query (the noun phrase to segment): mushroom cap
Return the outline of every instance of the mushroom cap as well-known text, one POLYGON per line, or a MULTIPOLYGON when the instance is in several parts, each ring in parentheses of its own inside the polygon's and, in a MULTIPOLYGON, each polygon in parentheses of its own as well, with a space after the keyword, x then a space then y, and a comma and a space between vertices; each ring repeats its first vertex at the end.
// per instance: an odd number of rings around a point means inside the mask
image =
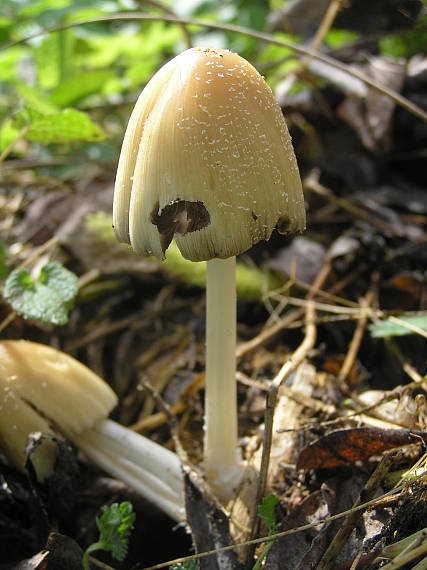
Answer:
MULTIPOLYGON (((19 397, 5 382, 4 377, 0 375, 0 446, 12 463, 23 470, 26 462, 26 447, 28 439, 30 433, 39 432, 46 434, 54 434, 48 422, 28 404, 19 397)), ((45 441, 36 449, 31 458, 39 480, 42 481, 52 473, 52 469, 55 462, 56 446, 49 441, 45 441)))
POLYGON ((194 261, 231 257, 242 253, 261 240, 268 240, 275 227, 282 233, 301 232, 305 227, 305 210, 300 176, 289 133, 281 110, 270 88, 254 67, 238 55, 224 49, 192 48, 175 57, 156 73, 142 92, 131 115, 122 146, 114 192, 113 221, 116 235, 119 240, 130 244, 136 253, 164 258, 165 252, 173 236, 184 258, 194 261))
POLYGON ((85 366, 67 354, 48 346, 23 340, 0 342, 0 406, 6 404, 11 397, 15 400, 19 399, 33 408, 59 427, 65 433, 78 432, 91 427, 99 420, 106 417, 117 403, 117 397, 106 382, 85 366))

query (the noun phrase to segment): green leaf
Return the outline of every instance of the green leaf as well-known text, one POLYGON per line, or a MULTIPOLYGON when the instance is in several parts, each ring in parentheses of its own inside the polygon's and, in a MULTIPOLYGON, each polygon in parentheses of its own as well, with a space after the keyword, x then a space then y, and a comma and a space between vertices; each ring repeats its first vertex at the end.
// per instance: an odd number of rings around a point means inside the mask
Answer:
MULTIPOLYGON (((26 109, 26 119, 28 127, 25 136, 28 140, 34 141, 46 144, 57 143, 69 143, 73 141, 99 141, 104 139, 105 135, 102 129, 91 120, 87 114, 73 109, 67 109, 58 113, 46 114, 37 113, 32 109, 26 109)), ((23 114, 17 116, 17 124, 23 123, 23 114)))
POLYGON ((75 38, 73 30, 62 30, 46 36, 35 50, 38 84, 44 89, 49 89, 54 88, 62 81, 66 79, 71 75, 73 66, 73 49, 75 38))
POLYGON ((96 70, 91 72, 81 73, 68 79, 60 84, 50 95, 50 100, 56 105, 62 108, 72 105, 93 94, 100 93, 104 84, 114 76, 113 72, 108 70, 96 70))
POLYGON ((417 332, 410 329, 411 326, 416 327, 421 330, 427 332, 427 313, 421 313, 417 315, 402 315, 396 318, 408 324, 408 328, 400 324, 393 319, 386 319, 369 326, 370 331, 372 338, 386 338, 396 336, 402 336, 406 335, 417 334, 417 332))
POLYGON ((133 524, 136 516, 131 503, 125 501, 119 504, 115 502, 109 506, 103 506, 101 517, 97 518, 96 521, 100 534, 98 545, 102 543, 102 549, 110 551, 115 560, 123 561, 127 553, 129 538, 133 528, 133 524))
POLYGON ((23 100, 26 106, 37 111, 39 113, 43 115, 50 114, 60 111, 54 104, 50 102, 46 94, 42 90, 34 88, 24 84, 19 84, 17 87, 17 91, 23 100))
POLYGON ((19 72, 19 64, 27 52, 27 50, 21 46, 15 46, 17 47, 8 48, 7 50, 0 52, 0 80, 5 84, 8 82, 15 82, 19 72))
POLYGON ((62 300, 64 304, 72 304, 78 291, 77 284, 77 276, 59 264, 52 262, 44 266, 41 270, 39 276, 39 282, 47 287, 58 296, 62 300))
POLYGON ((266 523, 269 529, 270 534, 276 532, 275 517, 275 508, 278 503, 278 498, 273 494, 269 494, 258 507, 258 513, 259 517, 263 519, 266 523))
POLYGON ((334 49, 353 43, 359 38, 359 34, 353 31, 341 29, 333 29, 328 32, 325 38, 325 43, 330 47, 334 49))
MULTIPOLYGON (((258 507, 258 516, 264 520, 268 527, 269 531, 269 536, 274 534, 276 532, 275 513, 275 508, 279 501, 277 497, 273 494, 269 494, 258 507)), ((265 543, 252 570, 261 570, 263 562, 273 545, 272 541, 265 543)))
POLYGON ((49 263, 42 268, 38 280, 34 280, 27 270, 14 270, 6 280, 3 295, 4 299, 8 302, 17 313, 25 318, 56 325, 62 325, 66 324, 78 290, 77 283, 77 276, 57 263, 49 263))
POLYGON ((396 57, 406 57, 408 58, 418 53, 423 53, 425 50, 425 26, 426 22, 421 21, 420 24, 413 29, 403 33, 399 33, 395 35, 388 35, 380 38, 379 42, 380 54, 396 57))
POLYGON ((18 138, 20 134, 20 130, 14 127, 11 119, 6 119, 1 126, 0 131, 0 151, 3 151, 5 149, 18 138))

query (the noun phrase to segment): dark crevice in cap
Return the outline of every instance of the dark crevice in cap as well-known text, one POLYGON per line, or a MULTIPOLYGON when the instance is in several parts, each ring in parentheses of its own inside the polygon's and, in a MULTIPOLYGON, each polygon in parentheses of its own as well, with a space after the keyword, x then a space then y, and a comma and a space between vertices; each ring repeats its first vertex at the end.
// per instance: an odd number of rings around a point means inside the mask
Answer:
POLYGON ((162 250, 165 252, 173 238, 174 234, 177 233, 184 235, 188 233, 200 230, 206 227, 210 224, 210 216, 208 211, 202 202, 198 201, 194 202, 178 199, 167 205, 159 212, 159 204, 157 203, 150 216, 151 223, 155 225, 159 231, 162 250))

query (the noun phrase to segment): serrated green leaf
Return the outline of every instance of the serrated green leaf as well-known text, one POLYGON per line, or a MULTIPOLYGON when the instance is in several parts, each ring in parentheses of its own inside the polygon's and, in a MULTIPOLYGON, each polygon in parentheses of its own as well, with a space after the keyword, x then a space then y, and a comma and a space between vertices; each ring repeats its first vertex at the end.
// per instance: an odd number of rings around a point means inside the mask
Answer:
POLYGON ((409 327, 416 327, 421 330, 427 332, 427 313, 422 313, 417 315, 402 315, 398 317, 399 320, 408 324, 408 327, 401 325, 394 320, 390 319, 386 319, 374 324, 369 325, 371 336, 374 338, 386 338, 396 336, 401 336, 413 334, 418 334, 409 327))
MULTIPOLYGON (((28 126, 25 136, 28 140, 39 142, 46 144, 57 143, 69 143, 75 141, 99 141, 104 139, 105 135, 102 129, 91 120, 87 114, 73 109, 67 109, 58 113, 54 113, 45 115, 38 113, 33 109, 26 109, 26 113, 28 126)), ((23 113, 17 115, 17 125, 22 124, 23 118, 23 113)))
POLYGON ((57 263, 50 263, 42 268, 39 278, 36 282, 27 270, 14 270, 6 280, 3 292, 3 297, 17 313, 25 318, 56 325, 62 325, 66 324, 78 290, 77 283, 77 276, 57 263))
POLYGON ((108 506, 103 506, 101 517, 97 518, 96 521, 100 534, 98 543, 105 550, 110 551, 115 560, 123 561, 127 553, 129 538, 133 528, 133 524, 135 520, 135 514, 131 503, 126 501, 119 504, 115 503, 108 506))
POLYGON ((263 519, 266 523, 269 529, 270 534, 271 533, 275 532, 275 508, 278 503, 278 498, 274 494, 270 494, 263 499, 262 503, 258 507, 258 513, 259 517, 263 519))

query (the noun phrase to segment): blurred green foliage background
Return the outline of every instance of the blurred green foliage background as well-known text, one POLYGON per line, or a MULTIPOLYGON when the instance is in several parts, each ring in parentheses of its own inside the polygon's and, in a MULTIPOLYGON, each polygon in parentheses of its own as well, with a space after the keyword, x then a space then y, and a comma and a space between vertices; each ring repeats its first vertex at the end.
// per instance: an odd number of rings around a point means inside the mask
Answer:
MULTIPOLYGON (((199 18, 212 23, 231 23, 257 30, 269 29, 268 18, 273 11, 282 9, 286 3, 279 0, 229 0, 222 2, 211 0, 145 1, 121 0, 2 0, 0 9, 0 152, 10 154, 12 144, 14 154, 28 153, 29 149, 24 140, 43 145, 37 152, 48 152, 46 145, 61 144, 61 153, 73 153, 75 159, 95 160, 108 163, 116 156, 130 107, 147 81, 165 61, 191 45, 225 47, 238 52, 257 66, 273 86, 298 64, 295 54, 285 48, 261 42, 247 35, 190 25, 185 27, 161 20, 166 15, 175 15, 186 18, 199 18), (88 21, 136 11, 158 16, 158 20, 147 21, 135 19, 93 22, 88 21), (46 30, 85 21, 86 23, 50 33, 46 30), (21 40, 29 37, 33 39, 17 44, 21 40)), ((421 36, 412 30, 406 34, 386 33, 380 39, 381 50, 394 56, 414 54, 420 48, 421 36)), ((332 29, 326 37, 326 45, 333 49, 358 40, 358 30, 332 29)), ((298 42, 305 38, 276 30, 276 36, 298 42)), ((293 91, 300 89, 300 80, 293 85, 293 91)))

